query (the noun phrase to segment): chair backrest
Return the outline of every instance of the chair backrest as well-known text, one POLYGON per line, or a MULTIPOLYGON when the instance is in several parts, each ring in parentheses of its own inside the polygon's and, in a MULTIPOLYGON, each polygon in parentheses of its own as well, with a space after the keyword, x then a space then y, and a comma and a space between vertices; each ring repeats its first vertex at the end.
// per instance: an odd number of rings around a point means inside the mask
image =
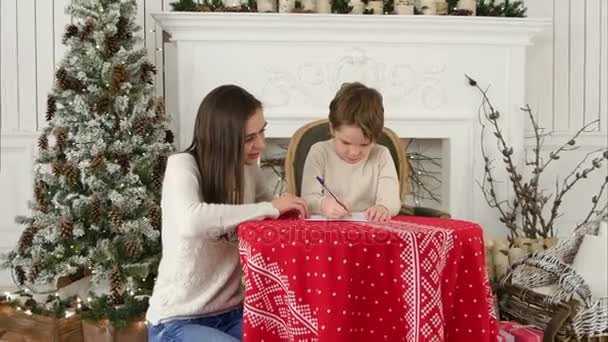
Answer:
MULTIPOLYGON (((285 173, 288 192, 300 196, 302 180, 302 175, 306 158, 312 145, 320 141, 327 140, 331 138, 328 119, 322 119, 310 123, 298 129, 289 141, 285 163, 285 173)), ((388 148, 395 164, 400 184, 400 193, 402 198, 408 188, 408 164, 406 160, 405 148, 397 135, 391 130, 385 127, 377 142, 378 143, 388 148)))

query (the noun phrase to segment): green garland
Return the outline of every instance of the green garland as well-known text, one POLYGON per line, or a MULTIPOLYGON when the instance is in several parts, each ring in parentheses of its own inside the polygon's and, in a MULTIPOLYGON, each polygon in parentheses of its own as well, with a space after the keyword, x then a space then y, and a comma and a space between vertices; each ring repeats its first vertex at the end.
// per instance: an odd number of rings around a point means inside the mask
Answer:
POLYGON ((132 296, 125 296, 125 303, 117 306, 111 305, 111 299, 107 296, 103 295, 98 297, 93 297, 81 315, 82 319, 94 321, 107 320, 117 329, 126 327, 130 322, 140 318, 144 315, 148 307, 148 297, 140 298, 132 296))
POLYGON ((523 5, 523 1, 517 0, 518 1, 505 0, 497 5, 496 0, 478 0, 476 12, 477 16, 509 17, 526 17, 527 8, 523 5))

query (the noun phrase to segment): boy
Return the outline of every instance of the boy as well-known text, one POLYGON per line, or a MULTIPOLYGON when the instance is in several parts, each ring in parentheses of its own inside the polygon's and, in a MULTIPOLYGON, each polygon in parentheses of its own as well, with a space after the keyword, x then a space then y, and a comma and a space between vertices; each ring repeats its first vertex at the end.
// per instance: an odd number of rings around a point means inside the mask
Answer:
POLYGON ((330 104, 329 122, 332 139, 314 144, 311 148, 304 165, 301 194, 308 206, 311 214, 321 214, 330 218, 339 218, 347 216, 354 211, 364 211, 367 219, 376 222, 389 221, 393 215, 397 215, 401 207, 400 190, 396 169, 389 150, 385 147, 374 143, 382 133, 384 122, 384 111, 381 94, 376 90, 356 82, 344 84, 338 91, 330 104), (339 203, 328 193, 324 192, 316 177, 321 177, 329 190, 338 198, 339 203))

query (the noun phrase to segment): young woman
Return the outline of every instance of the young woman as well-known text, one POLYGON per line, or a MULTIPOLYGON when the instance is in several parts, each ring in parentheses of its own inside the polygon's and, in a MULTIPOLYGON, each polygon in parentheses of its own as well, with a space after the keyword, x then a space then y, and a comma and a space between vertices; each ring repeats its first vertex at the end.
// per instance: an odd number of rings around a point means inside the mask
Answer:
POLYGON ((260 101, 242 88, 232 85, 224 85, 213 90, 203 100, 198 111, 191 145, 183 152, 169 157, 165 173, 161 199, 162 217, 162 257, 156 282, 147 314, 149 341, 236 341, 241 339, 243 294, 237 241, 234 237, 236 226, 243 221, 275 218, 288 211, 298 211, 301 216, 309 215, 304 201, 288 193, 275 200, 262 184, 257 162, 265 146, 264 138, 265 122, 260 101))

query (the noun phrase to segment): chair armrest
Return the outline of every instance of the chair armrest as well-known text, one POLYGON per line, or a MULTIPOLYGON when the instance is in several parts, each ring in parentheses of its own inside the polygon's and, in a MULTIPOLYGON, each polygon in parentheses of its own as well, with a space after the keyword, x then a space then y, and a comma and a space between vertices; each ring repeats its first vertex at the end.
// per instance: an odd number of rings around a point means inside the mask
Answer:
POLYGON ((450 214, 437 209, 430 208, 424 207, 414 207, 403 205, 400 211, 399 215, 412 216, 434 217, 443 218, 451 218, 450 214))

